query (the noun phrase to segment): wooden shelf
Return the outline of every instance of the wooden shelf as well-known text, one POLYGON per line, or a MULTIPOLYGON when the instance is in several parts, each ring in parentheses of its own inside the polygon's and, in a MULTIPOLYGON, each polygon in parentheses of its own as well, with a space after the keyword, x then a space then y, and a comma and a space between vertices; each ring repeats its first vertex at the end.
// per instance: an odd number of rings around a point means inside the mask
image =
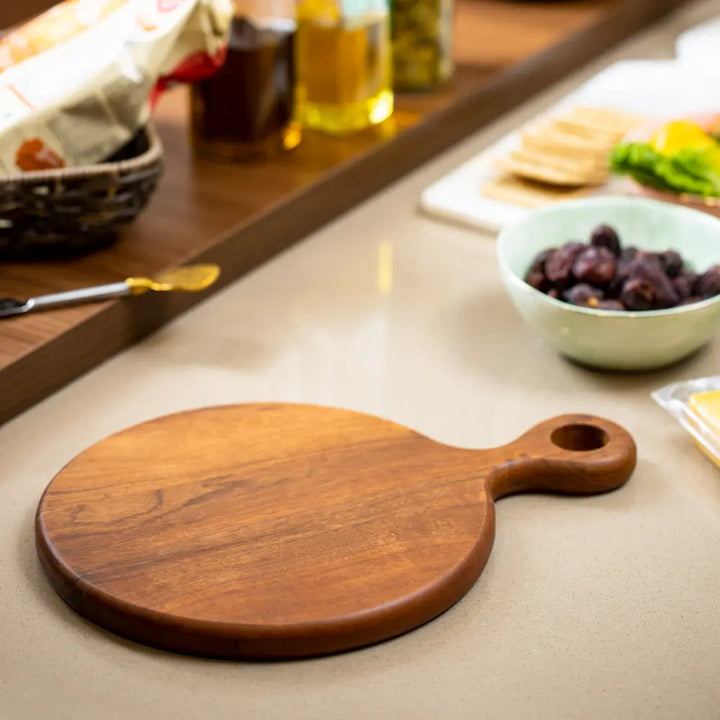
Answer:
MULTIPOLYGON (((508 0, 458 0, 455 51, 458 68, 451 84, 435 93, 397 97, 397 114, 381 127, 341 140, 307 132, 299 149, 276 161, 249 165, 221 164, 193 158, 187 134, 187 92, 183 89, 172 91, 161 101, 154 118, 166 151, 166 167, 160 186, 149 207, 112 247, 69 262, 0 263, 0 296, 25 297, 119 279, 193 261, 217 262, 223 267, 222 279, 211 291, 220 289, 344 211, 625 38, 683 4, 686 0, 596 0, 516 2, 508 0)), ((0 423, 7 420, 201 300, 203 296, 150 294, 129 299, 50 312, 0 322, 0 423)))

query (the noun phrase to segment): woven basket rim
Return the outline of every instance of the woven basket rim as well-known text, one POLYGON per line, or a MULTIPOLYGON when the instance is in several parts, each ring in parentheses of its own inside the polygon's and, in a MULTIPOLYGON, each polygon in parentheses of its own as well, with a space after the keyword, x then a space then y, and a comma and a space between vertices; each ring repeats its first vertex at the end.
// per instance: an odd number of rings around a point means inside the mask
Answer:
POLYGON ((135 157, 113 162, 98 163, 98 164, 38 171, 20 172, 5 176, 0 176, 0 187, 6 183, 32 183, 48 181, 57 181, 88 178, 103 175, 114 174, 135 170, 157 161, 163 156, 163 149, 158 135, 152 123, 148 121, 143 129, 148 137, 149 147, 144 153, 135 157))

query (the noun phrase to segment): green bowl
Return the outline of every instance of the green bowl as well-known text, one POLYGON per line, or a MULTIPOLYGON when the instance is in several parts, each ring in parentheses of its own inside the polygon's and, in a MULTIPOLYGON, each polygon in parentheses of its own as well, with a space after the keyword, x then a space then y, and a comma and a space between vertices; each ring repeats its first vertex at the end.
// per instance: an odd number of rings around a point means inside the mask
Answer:
POLYGON ((654 251, 676 249, 695 272, 702 272, 720 261, 720 219, 703 212, 648 199, 616 197, 598 197, 555 204, 528 214, 521 220, 503 229, 498 238, 497 250, 500 273, 512 300, 521 315, 539 334, 562 354, 582 364, 598 368, 629 371, 647 370, 666 366, 687 356, 708 342, 720 330, 720 296, 690 305, 664 310, 641 312, 606 311, 580 307, 556 300, 531 287, 523 279, 535 255, 542 250, 574 240, 587 241, 593 228, 600 224, 609 224, 617 230, 623 245, 654 251))

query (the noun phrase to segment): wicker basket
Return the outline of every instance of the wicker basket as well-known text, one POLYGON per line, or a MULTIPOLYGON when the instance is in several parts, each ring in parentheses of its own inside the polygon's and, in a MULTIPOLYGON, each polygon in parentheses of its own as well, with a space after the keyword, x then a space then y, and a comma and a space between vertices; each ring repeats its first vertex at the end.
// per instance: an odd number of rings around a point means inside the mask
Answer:
POLYGON ((156 186, 162 171, 162 146, 153 128, 149 125, 105 162, 92 166, 23 173, 0 179, 0 259, 21 259, 75 255, 104 247, 113 242, 120 227, 133 221, 147 203, 156 186))

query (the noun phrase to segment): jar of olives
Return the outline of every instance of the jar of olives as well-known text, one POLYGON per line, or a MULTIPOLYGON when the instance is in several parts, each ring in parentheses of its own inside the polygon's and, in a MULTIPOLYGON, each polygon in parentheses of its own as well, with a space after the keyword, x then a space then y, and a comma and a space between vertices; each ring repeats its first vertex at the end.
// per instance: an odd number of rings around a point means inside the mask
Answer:
POLYGON ((454 0, 392 0, 392 30, 394 85, 397 90, 430 90, 451 78, 453 70, 452 46, 453 40, 454 0))

